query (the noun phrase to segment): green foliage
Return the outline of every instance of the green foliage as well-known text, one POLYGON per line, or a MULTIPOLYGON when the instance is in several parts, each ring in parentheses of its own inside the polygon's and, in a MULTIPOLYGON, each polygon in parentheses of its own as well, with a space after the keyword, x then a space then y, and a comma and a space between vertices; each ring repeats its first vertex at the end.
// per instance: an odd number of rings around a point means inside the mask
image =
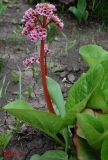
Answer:
POLYGON ((96 65, 92 67, 86 74, 82 74, 82 75, 76 83, 71 88, 69 91, 68 97, 66 103, 66 109, 67 111, 72 110, 77 111, 75 112, 80 112, 85 108, 88 101, 90 97, 95 90, 97 86, 98 86, 102 78, 103 74, 103 69, 101 65, 96 65))
POLYGON ((29 99, 30 98, 32 98, 33 88, 32 84, 31 86, 30 84, 27 89, 29 99))
POLYGON ((82 113, 84 114, 78 114, 78 118, 77 116, 79 126, 80 126, 85 138, 90 146, 95 150, 99 150, 97 149, 101 148, 102 141, 101 136, 101 132, 99 131, 100 129, 99 127, 101 126, 102 129, 102 127, 100 123, 99 125, 94 117, 93 119, 92 116, 88 114, 82 113))
POLYGON ((93 45, 89 44, 91 45, 86 45, 81 47, 79 51, 80 53, 80 54, 84 60, 88 65, 89 66, 91 67, 92 66, 95 64, 97 64, 101 63, 107 59, 108 59, 108 52, 101 47, 96 45, 93 45))
POLYGON ((77 152, 78 156, 77 154, 79 160, 96 160, 96 157, 95 153, 91 147, 90 147, 86 141, 86 140, 83 139, 79 137, 75 137, 76 139, 75 140, 77 141, 77 145, 78 153, 77 152))
POLYGON ((7 131, 7 133, 4 132, 0 133, 0 146, 4 151, 6 149, 10 141, 12 133, 12 131, 7 131))
POLYGON ((65 116, 65 105, 63 97, 60 86, 59 85, 57 82, 49 77, 47 77, 47 84, 49 93, 52 99, 52 100, 56 106, 56 107, 55 111, 60 115, 63 117, 65 116))
POLYGON ((37 155, 33 155, 30 160, 68 160, 68 156, 65 152, 58 150, 51 150, 53 151, 48 151, 41 156, 37 155))
POLYGON ((47 43, 51 43, 54 39, 57 28, 57 25, 53 23, 52 22, 49 26, 48 24, 48 29, 47 40, 46 38, 47 43))
POLYGON ((71 153, 72 155, 66 156, 68 155, 61 151, 51 151, 47 152, 41 156, 35 154, 31 159, 31 160, 35 159, 40 160, 51 160, 55 159, 60 160, 64 159, 69 160, 73 159, 73 143, 74 143, 76 149, 77 159, 82 160, 97 160, 95 159, 102 160, 107 160, 108 158, 107 154, 108 138, 108 79, 108 75, 107 71, 108 67, 108 52, 99 46, 95 45, 88 45, 81 47, 80 52, 81 55, 86 62, 90 68, 86 73, 82 74, 78 81, 72 86, 69 92, 67 99, 66 104, 65 104, 61 90, 59 84, 54 80, 48 77, 47 78, 47 82, 48 90, 52 100, 55 105, 55 110, 57 114, 55 115, 50 113, 37 110, 33 108, 26 102, 22 100, 18 100, 10 103, 5 106, 5 110, 13 115, 22 121, 28 123, 33 127, 39 129, 53 138, 60 144, 65 148, 66 153, 71 153), (73 128, 75 134, 72 135, 70 127, 73 128), (57 135, 60 134, 61 138, 57 135), (98 113, 97 109, 100 111, 98 113), (74 138, 74 141, 71 140, 74 138))
POLYGON ((2 1, 2 0, 0 2, 0 16, 3 15, 7 8, 7 7, 2 1))
POLYGON ((95 0, 93 4, 93 15, 97 16, 100 21, 106 23, 107 25, 108 21, 108 15, 107 17, 108 13, 108 1, 106 0, 95 0))
POLYGON ((69 10, 71 12, 76 16, 80 23, 83 21, 86 22, 88 18, 88 11, 86 9, 87 5, 86 0, 78 0, 77 5, 77 7, 70 7, 69 10))
POLYGON ((107 160, 108 158, 108 137, 106 137, 103 142, 101 152, 101 160, 107 160))
POLYGON ((10 103, 5 106, 5 109, 10 113, 22 121, 27 123, 31 125, 33 127, 39 129, 49 135, 63 145, 63 144, 58 138, 56 135, 58 133, 64 128, 65 128, 66 124, 65 124, 63 119, 60 116, 54 115, 50 113, 37 110, 31 107, 27 102, 21 100, 17 100, 15 101, 10 103))
MULTIPOLYGON (((80 113, 82 114, 78 114, 78 125, 81 130, 82 130, 82 134, 84 135, 84 141, 85 139, 88 144, 88 147, 90 147, 95 151, 94 155, 97 156, 98 154, 98 159, 100 159, 100 154, 101 156, 101 160, 106 160, 108 157, 107 153, 108 149, 107 150, 108 142, 108 127, 104 129, 104 124, 106 124, 106 121, 108 118, 108 113, 106 116, 105 114, 105 119, 103 114, 102 116, 100 115, 96 116, 92 115, 89 114, 91 113, 80 113), (101 122, 100 120, 101 117, 101 122), (107 116, 107 119, 106 118, 107 116), (102 122, 104 123, 101 123, 102 122)), ((79 135, 77 131, 77 134, 81 139, 80 135, 80 133, 79 135)))
POLYGON ((12 76, 12 80, 14 83, 18 83, 19 81, 19 75, 18 74, 14 69, 11 74, 12 76))
POLYGON ((86 62, 90 67, 97 63, 97 64, 101 63, 104 69, 104 73, 100 84, 96 90, 93 94, 91 98, 88 103, 88 107, 89 106, 94 109, 100 109, 104 112, 108 112, 108 103, 107 99, 108 95, 108 75, 107 71, 108 65, 108 52, 103 49, 102 47, 95 45, 88 45, 81 47, 80 52, 81 55, 86 62))

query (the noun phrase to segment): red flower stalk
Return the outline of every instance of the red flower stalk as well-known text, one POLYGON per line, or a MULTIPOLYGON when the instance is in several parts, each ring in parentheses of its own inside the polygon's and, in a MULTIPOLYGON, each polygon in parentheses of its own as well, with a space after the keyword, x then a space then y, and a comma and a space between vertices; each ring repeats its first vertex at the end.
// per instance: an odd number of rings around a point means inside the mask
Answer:
MULTIPOLYGON (((44 48, 45 44, 45 40, 41 40, 40 53, 40 61, 41 71, 42 77, 42 81, 44 92, 45 98, 48 106, 49 112, 55 113, 53 107, 50 96, 49 95, 47 87, 46 78, 46 72, 45 57, 44 48)), ((42 27, 45 28, 46 26, 46 17, 43 17, 43 23, 42 27)))
POLYGON ((47 104, 49 111, 50 112, 55 113, 48 91, 46 79, 47 69, 46 59, 46 55, 48 48, 46 51, 45 42, 47 35, 47 25, 48 25, 52 22, 56 24, 61 30, 64 26, 60 19, 56 16, 54 16, 54 11, 56 11, 56 10, 55 6, 49 3, 41 3, 36 5, 36 9, 34 10, 30 8, 30 9, 26 11, 24 16, 23 17, 25 24, 24 28, 22 32, 22 34, 27 36, 28 38, 29 39, 34 42, 37 40, 39 40, 41 41, 40 52, 40 59, 39 57, 41 70, 42 77, 42 81, 44 93, 47 104), (43 17, 43 19, 41 22, 41 18, 43 17))

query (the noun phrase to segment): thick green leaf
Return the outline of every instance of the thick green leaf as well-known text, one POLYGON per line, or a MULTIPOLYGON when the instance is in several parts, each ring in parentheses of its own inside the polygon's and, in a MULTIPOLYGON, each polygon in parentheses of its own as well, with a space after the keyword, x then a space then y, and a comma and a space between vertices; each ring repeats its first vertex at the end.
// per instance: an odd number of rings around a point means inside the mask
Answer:
POLYGON ((102 47, 95 45, 84 45, 86 46, 82 46, 79 51, 80 53, 80 54, 84 60, 90 67, 94 65, 94 64, 98 64, 101 63, 107 59, 108 59, 108 52, 103 49, 102 47))
POLYGON ((56 136, 56 134, 64 128, 66 127, 66 124, 65 124, 63 119, 59 116, 46 112, 41 111, 34 109, 26 102, 21 100, 17 100, 17 101, 12 102, 8 104, 4 107, 5 110, 13 115, 17 118, 29 124, 33 127, 39 129, 44 132, 51 136, 53 138, 57 140, 58 142, 59 140, 56 136))
POLYGON ((104 113, 108 113, 108 105, 107 105, 105 96, 106 94, 105 95, 101 89, 99 89, 99 86, 97 90, 96 88, 96 90, 92 95, 89 100, 87 106, 92 109, 101 109, 104 113))
POLYGON ((79 22, 81 22, 82 16, 81 17, 80 13, 76 7, 70 7, 69 10, 71 12, 78 18, 79 22))
POLYGON ((106 60, 102 62, 102 65, 104 69, 104 75, 100 85, 100 89, 104 90, 108 90, 108 59, 106 59, 106 60))
POLYGON ((43 155, 41 160, 68 160, 68 156, 64 151, 56 150, 51 150, 53 151, 48 151, 43 155))
POLYGON ((86 5, 86 0, 78 0, 77 8, 80 12, 84 13, 82 12, 85 12, 87 4, 86 5))
POLYGON ((65 115, 65 106, 63 97, 60 86, 56 81, 49 77, 47 77, 47 84, 49 93, 52 99, 52 100, 56 106, 58 111, 59 111, 59 116, 60 114, 63 118, 65 115))
POLYGON ((78 160, 96 160, 96 156, 93 150, 88 144, 85 140, 79 137, 77 137, 77 147, 76 145, 77 149, 77 156, 78 160))
POLYGON ((86 0, 78 0, 77 7, 78 8, 74 7, 70 7, 69 10, 70 11, 78 18, 79 22, 83 21, 82 20, 86 21, 88 17, 88 11, 86 9, 87 3, 86 5, 86 0))
POLYGON ((97 118, 100 122, 102 125, 104 129, 104 131, 108 131, 108 114, 97 114, 97 118))
POLYGON ((85 108, 88 101, 90 97, 93 93, 99 84, 103 76, 103 69, 102 65, 98 64, 99 65, 94 65, 87 73, 82 75, 79 79, 71 88, 69 92, 68 97, 66 103, 66 110, 72 113, 73 112, 79 113, 80 112, 85 108))
MULTIPOLYGON (((82 113, 78 115, 82 116, 80 117, 84 119, 82 120, 86 120, 84 121, 86 122, 93 126, 99 133, 103 133, 104 131, 103 125, 102 124, 97 117, 96 117, 90 113, 82 113)), ((80 123, 78 119, 78 125, 80 123)))
POLYGON ((88 106, 90 106, 90 108, 99 109, 101 109, 103 112, 108 113, 108 70, 107 72, 108 68, 108 59, 106 60, 103 62, 102 61, 102 65, 104 69, 104 73, 101 81, 100 84, 96 90, 93 94, 88 103, 88 106))
POLYGON ((89 114, 82 113, 84 114, 79 114, 77 115, 78 121, 79 126, 80 126, 85 137, 89 145, 95 150, 97 150, 101 148, 102 143, 103 139, 102 134, 100 131, 100 130, 102 127, 101 125, 101 124, 96 123, 99 121, 95 121, 93 117, 91 117, 91 119, 89 114), (100 129, 99 130, 99 126, 101 127, 100 129))
POLYGON ((103 142, 101 152, 101 160, 108 160, 108 137, 106 137, 103 142))
POLYGON ((41 156, 36 154, 37 155, 33 155, 30 159, 31 160, 41 160, 41 156))
POLYGON ((37 155, 33 155, 30 160, 68 160, 68 156, 64 151, 56 150, 52 150, 48 151, 41 156, 37 155))

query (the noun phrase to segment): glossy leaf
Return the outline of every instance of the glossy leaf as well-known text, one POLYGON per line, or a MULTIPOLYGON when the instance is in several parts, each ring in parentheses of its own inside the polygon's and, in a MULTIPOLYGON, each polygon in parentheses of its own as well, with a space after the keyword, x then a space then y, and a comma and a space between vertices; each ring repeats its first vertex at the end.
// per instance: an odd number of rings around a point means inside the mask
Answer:
POLYGON ((31 160, 41 160, 41 156, 36 154, 37 155, 33 155, 30 159, 31 160))
POLYGON ((108 137, 106 137, 103 142, 101 152, 101 160, 108 160, 108 137))
POLYGON ((30 160, 68 160, 68 156, 64 151, 56 150, 50 150, 52 151, 48 151, 41 156, 35 155, 32 156, 30 160))
POLYGON ((53 151, 48 151, 43 155, 41 160, 68 160, 68 156, 64 151, 56 150, 51 150, 53 151))
POLYGON ((97 114, 97 118, 100 122, 102 125, 104 129, 104 131, 108 131, 108 114, 97 114))
POLYGON ((26 102, 21 100, 17 100, 17 101, 12 102, 8 104, 4 107, 5 110, 10 113, 14 116, 22 121, 23 121, 29 124, 33 127, 39 129, 44 132, 51 136, 53 138, 57 140, 58 142, 59 140, 56 136, 56 134, 64 128, 65 128, 66 124, 64 123, 63 119, 58 116, 55 115, 50 113, 41 111, 34 109, 26 102))
POLYGON ((103 111, 104 113, 108 113, 108 104, 107 106, 105 95, 107 94, 104 95, 103 91, 100 89, 99 90, 99 86, 97 90, 96 88, 96 90, 92 95, 89 100, 87 106, 92 109, 98 109, 99 111, 99 109, 103 111))
POLYGON ((96 156, 94 151, 93 150, 88 144, 85 140, 79 137, 77 137, 77 147, 76 145, 77 149, 77 159, 80 160, 96 160, 96 156))
POLYGON ((49 77, 47 77, 47 84, 49 93, 52 99, 52 100, 56 106, 58 111, 59 111, 59 113, 63 118, 65 115, 65 106, 63 97, 60 86, 56 81, 49 77))
POLYGON ((104 73, 101 81, 100 84, 96 90, 93 94, 88 103, 88 106, 90 106, 90 108, 99 109, 101 109, 103 112, 108 113, 108 70, 107 72, 108 68, 108 60, 104 60, 106 61, 102 62, 102 65, 104 69, 104 73))
POLYGON ((102 132, 102 128, 101 124, 92 117, 90 119, 90 115, 86 114, 78 114, 77 119, 78 117, 78 123, 81 128, 84 135, 89 145, 95 150, 97 150, 101 148, 102 142, 103 141, 102 134, 103 134, 102 132))
POLYGON ((101 47, 96 45, 84 45, 86 46, 82 46, 79 51, 80 53, 80 54, 84 60, 88 65, 89 66, 91 67, 92 66, 95 64, 97 64, 101 63, 107 59, 108 59, 108 52, 101 47))
POLYGON ((66 103, 66 110, 72 113, 72 112, 76 112, 78 113, 80 112, 85 108, 88 101, 90 97, 93 93, 99 84, 103 76, 103 69, 102 65, 98 65, 100 64, 93 66, 88 72, 82 75, 79 79, 71 88, 69 92, 68 97, 66 103))

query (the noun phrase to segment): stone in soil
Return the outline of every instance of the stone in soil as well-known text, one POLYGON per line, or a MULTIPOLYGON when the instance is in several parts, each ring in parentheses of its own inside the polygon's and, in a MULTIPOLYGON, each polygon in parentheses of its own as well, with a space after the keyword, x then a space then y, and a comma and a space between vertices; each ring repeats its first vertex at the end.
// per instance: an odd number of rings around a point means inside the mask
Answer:
POLYGON ((75 79, 75 77, 72 73, 68 75, 68 80, 72 83, 74 83, 75 79))

